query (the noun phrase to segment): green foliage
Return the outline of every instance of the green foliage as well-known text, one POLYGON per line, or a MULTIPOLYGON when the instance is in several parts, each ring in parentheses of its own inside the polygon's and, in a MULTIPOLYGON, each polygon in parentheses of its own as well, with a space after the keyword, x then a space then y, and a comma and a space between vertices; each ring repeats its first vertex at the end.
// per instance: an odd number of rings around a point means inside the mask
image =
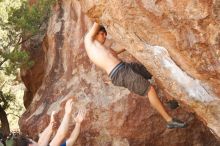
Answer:
POLYGON ((47 21, 50 15, 50 11, 51 7, 55 2, 55 0, 38 0, 37 3, 31 6, 29 5, 27 1, 23 1, 21 8, 16 10, 17 9, 11 9, 10 13, 9 14, 9 25, 12 25, 16 31, 23 31, 21 32, 25 35, 29 34, 30 35, 34 35, 38 33, 40 32, 38 31, 46 31, 40 29, 44 22, 47 21))
POLYGON ((15 95, 11 94, 13 93, 7 92, 9 93, 3 93, 1 90, 0 93, 0 103, 1 107, 5 110, 5 109, 9 108, 10 104, 10 102, 16 101, 15 100, 15 95))
MULTIPOLYGON (((33 41, 35 36, 41 35, 41 36, 45 34, 48 20, 51 14, 51 9, 52 5, 57 1, 55 0, 36 0, 37 3, 31 5, 25 0, 0 0, 0 74, 4 73, 3 78, 13 75, 17 75, 19 68, 29 68, 33 66, 34 62, 30 58, 30 54, 26 51, 22 49, 22 45, 25 45, 33 41)), ((0 89, 0 105, 5 111, 9 110, 8 114, 9 116, 17 112, 22 110, 20 105, 16 101, 15 95, 18 95, 9 91, 11 90, 4 91, 2 86, 0 89)), ((8 79, 3 79, 4 82, 8 79)), ((20 116, 16 114, 17 118, 20 116)), ((14 84, 10 83, 10 86, 14 84)), ((2 80, 2 75, 0 81, 2 80)))
POLYGON ((16 68, 27 68, 31 67, 34 63, 30 58, 28 52, 27 52, 23 50, 14 49, 12 52, 6 53, 3 54, 5 59, 6 58, 11 61, 10 62, 4 66, 4 70, 6 75, 15 74, 16 74, 17 71, 16 68))
POLYGON ((21 1, 21 6, 19 9, 12 7, 7 8, 8 14, 8 21, 3 20, 0 16, 0 25, 1 29, 7 32, 5 37, 1 37, 0 40, 0 70, 4 70, 4 71, 7 75, 11 74, 15 74, 16 75, 18 67, 19 68, 26 68, 31 67, 34 63, 34 62, 30 60, 29 54, 25 50, 21 50, 21 45, 26 42, 30 40, 36 35, 41 34, 41 35, 45 33, 46 31, 46 27, 44 26, 48 20, 50 15, 51 6, 57 1, 55 0, 38 0, 37 3, 31 6, 29 4, 27 1, 21 1))

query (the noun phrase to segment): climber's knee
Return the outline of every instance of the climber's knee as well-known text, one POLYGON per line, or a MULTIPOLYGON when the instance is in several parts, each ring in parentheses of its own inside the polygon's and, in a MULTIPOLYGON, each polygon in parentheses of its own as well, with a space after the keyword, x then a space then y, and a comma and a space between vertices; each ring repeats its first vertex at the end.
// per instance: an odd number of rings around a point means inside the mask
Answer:
POLYGON ((148 88, 148 92, 147 90, 146 94, 148 97, 151 96, 151 95, 156 93, 154 88, 151 84, 148 88))

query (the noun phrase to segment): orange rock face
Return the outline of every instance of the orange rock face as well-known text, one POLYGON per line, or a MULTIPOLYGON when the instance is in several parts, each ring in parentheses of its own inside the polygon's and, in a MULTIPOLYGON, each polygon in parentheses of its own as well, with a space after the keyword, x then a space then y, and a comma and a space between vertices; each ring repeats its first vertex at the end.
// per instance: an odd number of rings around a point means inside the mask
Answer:
POLYGON ((171 0, 167 1, 147 1, 143 0, 123 1, 114 0, 110 1, 104 0, 96 1, 80 0, 84 12, 93 19, 97 19, 106 26, 109 33, 116 42, 122 45, 138 60, 143 63, 154 76, 161 82, 164 89, 173 97, 181 101, 195 111, 200 118, 220 137, 220 106, 218 106, 220 102, 220 53, 219 55, 220 20, 218 15, 220 11, 219 6, 219 1, 213 1, 185 0, 180 2, 171 0))
POLYGON ((219 28, 218 9, 215 3, 211 1, 183 1, 179 2, 169 1, 144 1, 138 0, 130 1, 106 0, 94 1, 82 0, 78 1, 70 0, 61 1, 54 7, 53 14, 48 23, 47 33, 42 44, 42 50, 38 50, 43 57, 35 62, 40 66, 34 66, 32 71, 24 72, 22 77, 26 84, 28 90, 33 94, 29 97, 27 93, 26 99, 33 99, 20 120, 20 126, 23 132, 33 136, 37 135, 40 132, 46 127, 49 121, 49 116, 53 110, 57 111, 57 121, 61 121, 63 113, 65 101, 70 97, 74 99, 75 111, 82 106, 88 109, 85 121, 83 122, 81 132, 76 144, 79 146, 85 145, 98 146, 153 146, 200 145, 220 145, 210 131, 209 128, 213 130, 219 137, 219 133, 220 108, 218 107, 219 99, 219 54, 218 50, 219 46, 218 36, 219 28), (171 115, 189 122, 189 127, 185 129, 170 130, 166 129, 166 123, 158 113, 151 107, 147 98, 138 96, 121 87, 116 87, 112 85, 106 73, 95 66, 89 59, 85 51, 83 40, 84 35, 91 26, 93 22, 88 17, 95 18, 105 25, 114 45, 125 46, 128 52, 121 55, 122 59, 130 60, 134 60, 131 55, 146 66, 150 72, 154 75, 158 89, 158 93, 164 102, 167 98, 175 98, 181 103, 181 107, 174 111, 168 110, 171 115), (39 72, 34 71, 35 67, 39 72), (37 74, 43 77, 38 78, 37 74))

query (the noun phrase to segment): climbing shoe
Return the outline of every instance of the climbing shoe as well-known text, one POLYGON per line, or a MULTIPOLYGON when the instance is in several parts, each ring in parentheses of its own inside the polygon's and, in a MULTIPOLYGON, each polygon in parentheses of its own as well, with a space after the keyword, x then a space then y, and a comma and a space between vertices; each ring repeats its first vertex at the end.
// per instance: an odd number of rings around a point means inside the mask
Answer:
POLYGON ((168 129, 179 128, 186 128, 187 126, 187 124, 179 120, 174 118, 175 119, 171 119, 173 120, 167 123, 167 127, 168 129))
POLYGON ((168 100, 170 101, 166 102, 167 107, 169 107, 171 109, 177 109, 175 108, 179 107, 179 105, 177 101, 175 100, 168 100))

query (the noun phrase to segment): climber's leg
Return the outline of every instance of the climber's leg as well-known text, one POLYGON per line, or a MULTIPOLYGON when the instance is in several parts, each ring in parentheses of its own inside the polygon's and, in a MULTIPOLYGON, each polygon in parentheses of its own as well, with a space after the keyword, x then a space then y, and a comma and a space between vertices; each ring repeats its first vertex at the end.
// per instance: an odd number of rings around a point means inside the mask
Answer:
POLYGON ((131 91, 139 95, 144 96, 148 95, 149 99, 149 100, 152 105, 162 116, 168 123, 167 127, 170 128, 182 128, 186 126, 186 124, 178 120, 173 119, 165 110, 154 89, 151 85, 149 81, 139 73, 138 74, 136 69, 134 72, 133 68, 130 63, 123 63, 116 69, 112 69, 114 70, 113 74, 112 71, 109 76, 111 77, 112 81, 113 84, 117 86, 121 86, 125 87, 131 91))
POLYGON ((167 113, 164 107, 159 99, 159 97, 157 95, 153 86, 148 87, 150 88, 147 95, 148 95, 149 100, 151 104, 161 115, 164 119, 168 122, 172 121, 172 117, 167 113))

